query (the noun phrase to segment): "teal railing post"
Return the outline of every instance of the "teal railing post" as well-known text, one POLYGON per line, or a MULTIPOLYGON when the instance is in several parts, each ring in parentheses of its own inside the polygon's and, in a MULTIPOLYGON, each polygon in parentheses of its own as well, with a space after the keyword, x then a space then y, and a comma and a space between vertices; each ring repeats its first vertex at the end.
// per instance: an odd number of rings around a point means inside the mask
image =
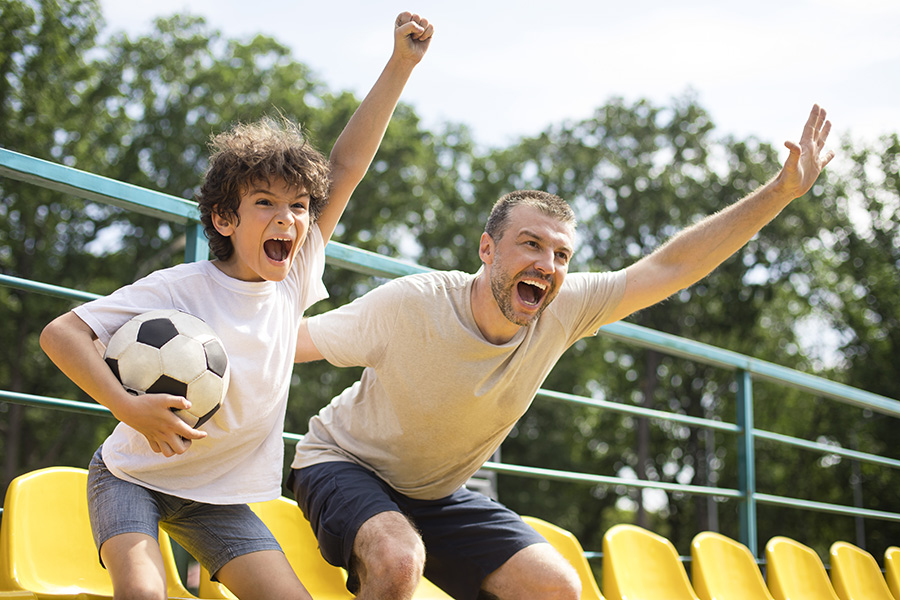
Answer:
POLYGON ((203 227, 201 223, 191 221, 186 225, 185 256, 185 262, 194 262, 207 259, 209 256, 209 250, 208 241, 205 236, 203 227))
POLYGON ((737 377, 738 388, 737 393, 737 424, 740 430, 738 437, 738 457, 739 487, 742 497, 739 507, 741 541, 748 547, 754 557, 758 557, 756 504, 755 497, 756 490, 753 407, 752 392, 752 382, 750 373, 745 370, 737 370, 737 377))

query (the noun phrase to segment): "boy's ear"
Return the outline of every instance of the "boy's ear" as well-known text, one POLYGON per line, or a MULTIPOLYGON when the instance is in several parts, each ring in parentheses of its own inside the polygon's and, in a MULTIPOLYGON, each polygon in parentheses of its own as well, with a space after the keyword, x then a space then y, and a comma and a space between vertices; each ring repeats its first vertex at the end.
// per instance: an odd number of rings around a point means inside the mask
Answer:
POLYGON ((221 214, 218 210, 214 209, 211 214, 211 220, 214 227, 222 236, 229 237, 234 232, 235 226, 232 219, 227 218, 221 214))

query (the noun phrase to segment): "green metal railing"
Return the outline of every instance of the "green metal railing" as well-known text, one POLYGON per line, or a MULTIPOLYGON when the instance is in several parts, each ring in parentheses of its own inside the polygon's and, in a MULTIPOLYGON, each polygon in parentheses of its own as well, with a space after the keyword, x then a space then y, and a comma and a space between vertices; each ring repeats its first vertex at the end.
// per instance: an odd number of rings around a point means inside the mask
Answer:
MULTIPOLYGON (((900 417, 900 402, 895 400, 734 352, 624 322, 618 322, 602 327, 600 334, 632 345, 732 371, 737 383, 737 423, 694 417, 546 390, 539 390, 537 399, 563 402, 734 434, 738 441, 738 489, 668 483, 490 462, 484 468, 491 471, 523 477, 647 489, 654 489, 733 499, 739 501, 741 526, 740 539, 757 557, 757 504, 764 504, 891 521, 900 521, 900 514, 762 493, 756 490, 755 442, 765 440, 828 455, 836 455, 889 468, 900 468, 900 460, 801 439, 754 428, 753 381, 766 381, 892 417, 900 417)), ((209 254, 199 221, 199 211, 194 203, 0 148, 0 175, 92 201, 101 202, 187 225, 186 261, 203 259, 209 254)), ((390 278, 428 270, 422 267, 331 241, 326 248, 327 264, 365 274, 390 278)), ((107 409, 98 405, 0 390, 0 401, 92 414, 108 414, 107 409)), ((81 301, 96 298, 93 294, 0 274, 0 285, 81 301)), ((286 441, 297 441, 300 435, 284 433, 286 441)))

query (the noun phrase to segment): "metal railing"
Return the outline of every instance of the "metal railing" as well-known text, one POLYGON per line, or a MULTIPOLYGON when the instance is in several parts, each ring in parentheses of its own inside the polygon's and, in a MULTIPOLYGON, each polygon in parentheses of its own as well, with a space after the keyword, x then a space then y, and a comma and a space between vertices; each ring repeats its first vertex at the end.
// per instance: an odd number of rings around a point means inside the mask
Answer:
MULTIPOLYGON (((728 433, 736 435, 738 451, 738 488, 728 488, 679 484, 525 466, 490 461, 483 466, 487 470, 516 476, 644 489, 653 489, 733 499, 740 503, 740 539, 757 557, 757 505, 763 504, 900 522, 900 513, 865 509, 860 507, 813 501, 757 492, 755 450, 757 439, 830 455, 835 455, 888 468, 900 468, 900 460, 811 441, 759 429, 754 426, 753 381, 766 381, 892 417, 900 417, 900 402, 892 399, 731 351, 624 322, 618 322, 601 327, 600 334, 624 343, 732 371, 737 384, 737 416, 735 424, 541 389, 536 399, 558 401, 728 433)), ((192 202, 0 148, 0 175, 88 200, 110 204, 143 214, 185 224, 187 228, 186 261, 200 260, 209 254, 199 221, 199 210, 192 202)), ((365 274, 390 278, 428 270, 424 267, 408 263, 331 241, 326 248, 327 264, 365 274)), ((0 390, 0 401, 92 414, 108 414, 108 410, 99 405, 0 390)), ((0 285, 81 301, 96 298, 93 294, 0 274, 0 285)), ((302 436, 285 432, 285 441, 296 441, 302 436)))

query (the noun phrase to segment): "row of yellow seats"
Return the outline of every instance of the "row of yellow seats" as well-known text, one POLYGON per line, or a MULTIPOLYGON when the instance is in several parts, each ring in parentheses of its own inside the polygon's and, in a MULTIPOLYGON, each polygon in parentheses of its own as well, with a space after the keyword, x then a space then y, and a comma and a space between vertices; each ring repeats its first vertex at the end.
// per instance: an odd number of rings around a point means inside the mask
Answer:
MULTIPOLYGON (((113 594, 110 578, 99 563, 87 515, 87 470, 67 467, 52 467, 25 474, 15 479, 8 487, 0 529, 0 599, 31 600, 109 600, 113 594)), ((290 563, 313 597, 319 600, 342 600, 354 597, 345 588, 346 572, 329 564, 319 554, 315 537, 295 503, 285 498, 250 505, 275 534, 290 563)), ((584 584, 586 598, 602 598, 580 545, 571 533, 538 519, 524 517, 576 566, 584 584)), ((159 540, 166 568, 169 598, 173 599, 194 600, 198 598, 185 587, 178 573, 168 536, 160 530, 159 540)), ((215 600, 235 598, 223 585, 210 581, 208 573, 201 572, 198 594, 200 598, 215 600)), ((424 578, 413 598, 417 600, 445 600, 451 598, 424 578)))
MULTIPOLYGON (((891 547, 885 555, 886 581, 872 555, 846 542, 836 542, 831 549, 831 580, 814 550, 786 537, 774 537, 766 546, 768 586, 747 547, 718 533, 699 533, 692 542, 691 581, 671 541, 634 525, 616 525, 603 538, 603 594, 610 600, 877 600, 900 600, 900 548, 891 547)), ((106 600, 112 597, 112 586, 107 573, 98 563, 87 517, 86 494, 87 473, 84 469, 54 467, 33 472, 15 479, 8 488, 0 530, 0 599, 106 600)), ((284 498, 250 505, 276 535, 294 569, 314 597, 320 600, 353 598, 345 588, 346 572, 322 560, 311 530, 293 501, 284 498)), ((576 567, 583 585, 582 600, 604 600, 579 543, 571 533, 539 519, 524 517, 576 567)), ((169 598, 196 600, 179 578, 168 537, 160 530, 160 544, 166 564, 169 598)), ((212 600, 235 598, 224 586, 210 581, 207 573, 201 573, 198 596, 212 600)), ((442 600, 450 597, 424 578, 414 597, 418 600, 442 600)))
POLYGON ((830 579, 820 558, 812 549, 790 538, 779 536, 772 538, 766 546, 767 582, 763 577, 754 557, 746 546, 719 533, 703 532, 694 537, 691 548, 691 577, 690 581, 673 545, 665 538, 634 525, 616 525, 605 534, 603 545, 603 592, 609 600, 776 600, 900 600, 900 547, 890 547, 885 554, 885 576, 871 554, 847 542, 835 542, 830 549, 831 575, 830 579))

